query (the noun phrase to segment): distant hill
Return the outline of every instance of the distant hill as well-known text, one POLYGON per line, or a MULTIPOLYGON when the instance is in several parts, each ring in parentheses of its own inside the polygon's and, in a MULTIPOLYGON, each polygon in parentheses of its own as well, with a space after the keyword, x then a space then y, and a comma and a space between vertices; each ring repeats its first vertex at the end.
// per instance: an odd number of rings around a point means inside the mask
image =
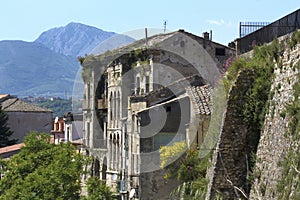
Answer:
POLYGON ((71 23, 66 26, 51 29, 42 33, 35 42, 13 41, 0 41, 0 93, 9 93, 13 95, 24 96, 54 96, 65 97, 65 94, 70 95, 72 94, 74 79, 80 67, 76 57, 79 55, 83 56, 92 52, 96 54, 130 43, 135 40, 127 36, 121 35, 111 32, 107 32, 97 28, 78 23, 71 23))
POLYGON ((97 55, 106 52, 104 51, 115 49, 120 47, 123 46, 127 45, 135 41, 134 39, 128 36, 120 34, 116 34, 111 37, 100 43, 96 46, 95 47, 91 52, 91 54, 97 55))
POLYGON ((74 78, 79 68, 79 64, 75 58, 66 56, 55 52, 43 45, 34 42, 14 41, 0 41, 0 93, 8 93, 21 96, 35 95, 54 96, 63 96, 66 92, 70 95, 73 88, 73 84, 74 78))
POLYGON ((78 23, 74 23, 72 22, 65 26, 51 29, 42 33, 35 42, 43 44, 49 48, 54 51, 62 54, 76 57, 77 55, 83 56, 90 53, 98 44, 116 34, 117 33, 111 32, 107 32, 97 28, 90 26, 78 23))

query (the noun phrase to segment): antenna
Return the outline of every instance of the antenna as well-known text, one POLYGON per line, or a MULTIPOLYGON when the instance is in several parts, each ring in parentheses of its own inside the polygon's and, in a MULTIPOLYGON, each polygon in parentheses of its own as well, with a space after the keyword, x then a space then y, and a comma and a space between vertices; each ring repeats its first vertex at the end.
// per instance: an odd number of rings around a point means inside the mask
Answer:
POLYGON ((167 20, 164 20, 163 22, 164 30, 164 34, 166 32, 167 22, 167 20))

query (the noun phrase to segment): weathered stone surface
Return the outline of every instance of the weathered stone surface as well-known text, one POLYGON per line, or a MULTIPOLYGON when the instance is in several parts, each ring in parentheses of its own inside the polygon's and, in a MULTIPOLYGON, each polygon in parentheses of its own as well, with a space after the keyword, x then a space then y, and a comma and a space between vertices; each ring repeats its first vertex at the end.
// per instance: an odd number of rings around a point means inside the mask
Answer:
POLYGON ((222 195, 223 199, 240 199, 244 197, 240 190, 245 191, 245 185, 247 173, 246 141, 247 129, 242 120, 241 115, 241 110, 245 102, 246 91, 250 88, 254 80, 253 71, 249 70, 243 70, 238 76, 236 83, 232 88, 229 94, 228 105, 225 115, 224 124, 222 128, 219 140, 213 160, 213 165, 210 183, 209 184, 206 199, 215 199, 219 191, 222 195))
POLYGON ((283 54, 282 60, 283 67, 277 66, 274 72, 275 76, 271 89, 274 93, 273 99, 271 99, 269 110, 265 118, 264 129, 261 135, 260 142, 258 147, 255 173, 259 175, 255 177, 250 195, 250 199, 278 199, 277 186, 278 181, 281 179, 282 169, 278 164, 281 161, 283 161, 292 142, 292 139, 284 136, 287 131, 289 120, 287 117, 282 117, 281 113, 285 112, 287 106, 293 99, 293 89, 292 87, 297 80, 297 76, 298 70, 293 70, 293 66, 300 61, 299 57, 300 45, 298 45, 295 49, 291 50, 287 49, 283 54))

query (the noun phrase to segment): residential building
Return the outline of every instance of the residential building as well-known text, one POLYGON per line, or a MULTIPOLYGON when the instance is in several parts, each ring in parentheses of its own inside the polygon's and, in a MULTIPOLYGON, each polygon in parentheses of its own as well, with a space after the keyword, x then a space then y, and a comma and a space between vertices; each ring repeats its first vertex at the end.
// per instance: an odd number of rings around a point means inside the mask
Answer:
POLYGON ((23 101, 16 97, 6 94, 2 94, 4 95, 0 95, 0 101, 2 108, 8 115, 8 125, 13 133, 10 139, 18 139, 17 143, 22 143, 23 139, 27 135, 32 131, 50 133, 52 126, 52 111, 48 109, 42 108, 35 105, 23 101))
POLYGON ((94 160, 91 170, 91 175, 97 176, 115 189, 122 199, 155 199, 169 193, 169 188, 163 179, 165 171, 160 168, 159 147, 169 145, 179 141, 185 141, 188 147, 199 148, 207 131, 211 113, 211 92, 218 78, 226 72, 226 62, 235 56, 235 50, 210 40, 208 33, 204 33, 202 38, 182 30, 174 32, 147 37, 128 46, 87 59, 83 63, 84 94, 83 117, 83 141, 88 155, 92 156, 94 160))

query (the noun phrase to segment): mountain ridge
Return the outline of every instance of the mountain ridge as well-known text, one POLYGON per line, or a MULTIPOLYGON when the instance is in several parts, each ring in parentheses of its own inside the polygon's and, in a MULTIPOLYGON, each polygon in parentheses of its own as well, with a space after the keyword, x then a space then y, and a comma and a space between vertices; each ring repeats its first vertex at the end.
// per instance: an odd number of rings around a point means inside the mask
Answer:
POLYGON ((100 43, 116 34, 117 33, 105 31, 101 29, 92 26, 86 25, 79 23, 72 22, 64 26, 52 28, 48 30, 43 32, 34 42, 43 44, 52 50, 59 53, 76 57, 77 56, 82 56, 89 53, 100 43))
POLYGON ((105 45, 100 45, 105 41, 114 36, 119 36, 115 33, 102 30, 95 27, 79 23, 71 22, 65 26, 55 27, 43 32, 36 40, 31 42, 20 40, 4 40, 0 41, 0 93, 7 93, 19 96, 56 96, 63 97, 66 93, 71 94, 73 90, 74 81, 80 68, 79 62, 77 60, 77 56, 81 56, 92 53, 91 51, 98 48, 98 53, 114 48, 119 45, 133 41, 134 40, 126 36, 121 36, 122 41, 106 42, 105 45))
POLYGON ((0 58, 0 93, 8 93, 21 96, 34 95, 61 95, 66 91, 71 92, 75 75, 79 68, 79 65, 75 58, 69 57, 52 51, 44 45, 33 42, 27 42, 19 40, 5 40, 0 42, 0 54, 2 55, 0 58))

